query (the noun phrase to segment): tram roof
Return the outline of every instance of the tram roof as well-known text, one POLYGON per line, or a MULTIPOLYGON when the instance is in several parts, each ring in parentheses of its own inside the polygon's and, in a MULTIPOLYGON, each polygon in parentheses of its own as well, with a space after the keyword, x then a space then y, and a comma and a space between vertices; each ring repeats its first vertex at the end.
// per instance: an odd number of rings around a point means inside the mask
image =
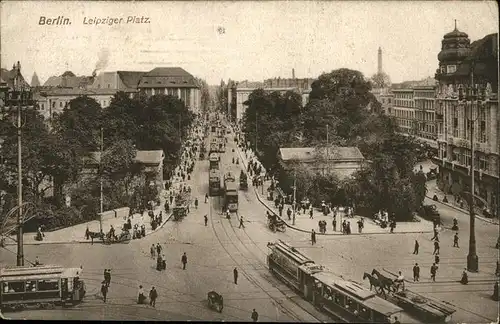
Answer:
POLYGON ((211 176, 220 176, 220 171, 216 169, 213 169, 209 170, 210 177, 211 176))
POLYGON ((386 316, 389 316, 403 311, 403 309, 396 305, 383 299, 357 282, 344 279, 332 273, 325 272, 321 272, 313 275, 319 281, 346 294, 346 295, 367 307, 377 312, 386 316))
POLYGON ((32 278, 41 279, 45 279, 57 277, 68 278, 80 276, 82 272, 82 268, 65 268, 61 266, 53 265, 42 265, 44 266, 29 267, 25 266, 19 267, 9 267, 0 269, 0 278, 3 280, 26 280, 32 278))
POLYGON ((289 257, 293 259, 297 262, 301 264, 311 263, 315 262, 290 245, 280 240, 274 244, 273 246, 281 252, 288 255, 289 257))

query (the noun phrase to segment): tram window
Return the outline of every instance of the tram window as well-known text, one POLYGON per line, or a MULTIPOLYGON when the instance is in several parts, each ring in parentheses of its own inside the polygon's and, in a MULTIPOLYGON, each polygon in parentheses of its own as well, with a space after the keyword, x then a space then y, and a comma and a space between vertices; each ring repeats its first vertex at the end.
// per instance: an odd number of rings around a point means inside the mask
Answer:
POLYGON ((3 288, 5 293, 11 293, 20 292, 24 292, 25 284, 24 282, 7 282, 9 283, 4 283, 4 288, 3 288))
POLYGON ((41 291, 59 290, 59 283, 57 279, 52 279, 54 280, 39 280, 38 283, 38 290, 41 291))
POLYGON ((360 311, 359 315, 361 319, 370 320, 370 310, 364 307, 360 307, 360 311))
POLYGON ((337 303, 339 305, 344 306, 345 302, 344 304, 344 299, 343 295, 342 295, 339 293, 335 293, 335 298, 334 296, 335 303, 337 303))
POLYGON ((34 280, 30 281, 26 281, 26 292, 35 292, 37 290, 36 287, 36 281, 34 280))

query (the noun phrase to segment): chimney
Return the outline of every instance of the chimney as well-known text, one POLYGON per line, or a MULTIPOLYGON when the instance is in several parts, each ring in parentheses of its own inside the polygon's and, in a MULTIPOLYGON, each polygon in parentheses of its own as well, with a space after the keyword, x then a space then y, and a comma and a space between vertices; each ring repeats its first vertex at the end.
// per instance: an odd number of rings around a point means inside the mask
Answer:
POLYGON ((381 47, 379 47, 378 52, 378 69, 377 69, 379 74, 381 74, 383 72, 382 61, 382 51, 381 47))
POLYGON ((17 68, 19 74, 21 70, 21 66, 19 60, 17 63, 17 68))
POLYGON ((293 67, 292 70, 292 78, 295 79, 295 71, 293 67))

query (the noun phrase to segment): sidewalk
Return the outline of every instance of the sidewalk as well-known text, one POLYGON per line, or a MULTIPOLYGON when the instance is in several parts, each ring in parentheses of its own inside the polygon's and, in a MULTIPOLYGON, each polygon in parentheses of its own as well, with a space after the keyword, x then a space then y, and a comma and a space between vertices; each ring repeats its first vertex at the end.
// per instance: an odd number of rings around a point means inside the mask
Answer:
MULTIPOLYGON (((439 204, 445 205, 456 210, 457 211, 469 215, 469 210, 462 208, 456 204, 452 196, 447 194, 449 201, 450 202, 446 203, 442 201, 445 195, 441 190, 437 187, 436 180, 431 180, 427 182, 427 192, 426 197, 432 200, 435 194, 439 199, 439 201, 433 201, 439 209, 439 204)), ((500 223, 498 218, 487 218, 481 215, 476 214, 476 218, 481 220, 492 224, 499 225, 500 223)))
MULTIPOLYGON (((35 241, 36 233, 24 233, 23 238, 23 245, 53 244, 76 243, 91 243, 92 239, 86 240, 85 233, 87 228, 93 232, 100 232, 100 225, 98 220, 92 221, 44 233, 45 235, 43 241, 35 241)), ((180 186, 190 183, 193 179, 184 181, 176 176, 173 179, 172 184, 169 190, 162 189, 160 196, 160 205, 154 207, 154 214, 158 215, 161 211, 163 215, 162 223, 153 231, 150 222, 150 218, 147 211, 142 214, 136 213, 130 216, 132 227, 137 223, 140 228, 143 223, 146 227, 146 236, 152 234, 160 229, 169 221, 172 216, 171 212, 167 214, 164 208, 165 201, 169 198, 169 192, 178 192, 180 186)), ((127 220, 127 217, 109 219, 102 221, 102 232, 107 233, 112 225, 119 237, 121 229, 127 220)), ((15 245, 17 244, 15 235, 10 235, 6 240, 5 245, 15 245)), ((170 211, 175 207, 175 197, 170 207, 170 211)), ((101 243, 100 239, 94 239, 94 243, 101 243)), ((176 166, 176 174, 180 167, 176 166)))
MULTIPOLYGON (((318 235, 345 235, 340 231, 333 231, 333 212, 326 216, 318 210, 314 210, 313 219, 308 218, 310 214, 296 213, 295 225, 287 218, 286 211, 291 205, 285 205, 283 210, 282 217, 279 217, 279 210, 274 206, 274 202, 268 201, 266 197, 262 195, 262 187, 254 188, 249 180, 249 188, 253 187, 256 193, 258 200, 287 224, 287 226, 296 230, 309 233, 314 229, 318 235), (325 220, 327 223, 327 230, 325 234, 319 233, 318 220, 325 220)), ((351 228, 351 235, 376 234, 390 234, 390 227, 384 229, 374 223, 372 219, 368 218, 364 218, 364 228, 361 233, 358 233, 358 227, 357 223, 361 216, 355 216, 352 218, 345 218, 342 214, 342 220, 340 223, 345 219, 350 222, 351 228)), ((418 233, 433 233, 433 226, 432 222, 423 219, 418 216, 419 222, 398 222, 393 234, 418 233)), ((252 151, 246 159, 245 153, 239 148, 237 149, 246 171, 248 160, 255 156, 252 151)), ((270 185, 271 181, 264 181, 264 193, 265 196, 270 185)), ((336 224, 339 229, 341 224, 336 224)))

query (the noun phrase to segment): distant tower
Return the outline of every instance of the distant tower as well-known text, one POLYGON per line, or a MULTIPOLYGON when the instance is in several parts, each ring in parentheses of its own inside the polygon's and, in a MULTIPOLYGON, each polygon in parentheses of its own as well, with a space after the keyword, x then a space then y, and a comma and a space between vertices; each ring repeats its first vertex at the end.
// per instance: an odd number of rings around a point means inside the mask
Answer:
POLYGON ((295 79, 295 71, 293 67, 292 70, 292 79, 295 79))
POLYGON ((32 77, 31 84, 32 87, 38 87, 40 86, 40 82, 38 77, 36 73, 35 71, 32 77))
POLYGON ((383 71, 382 64, 382 50, 379 46, 378 53, 378 72, 380 75, 383 71))

